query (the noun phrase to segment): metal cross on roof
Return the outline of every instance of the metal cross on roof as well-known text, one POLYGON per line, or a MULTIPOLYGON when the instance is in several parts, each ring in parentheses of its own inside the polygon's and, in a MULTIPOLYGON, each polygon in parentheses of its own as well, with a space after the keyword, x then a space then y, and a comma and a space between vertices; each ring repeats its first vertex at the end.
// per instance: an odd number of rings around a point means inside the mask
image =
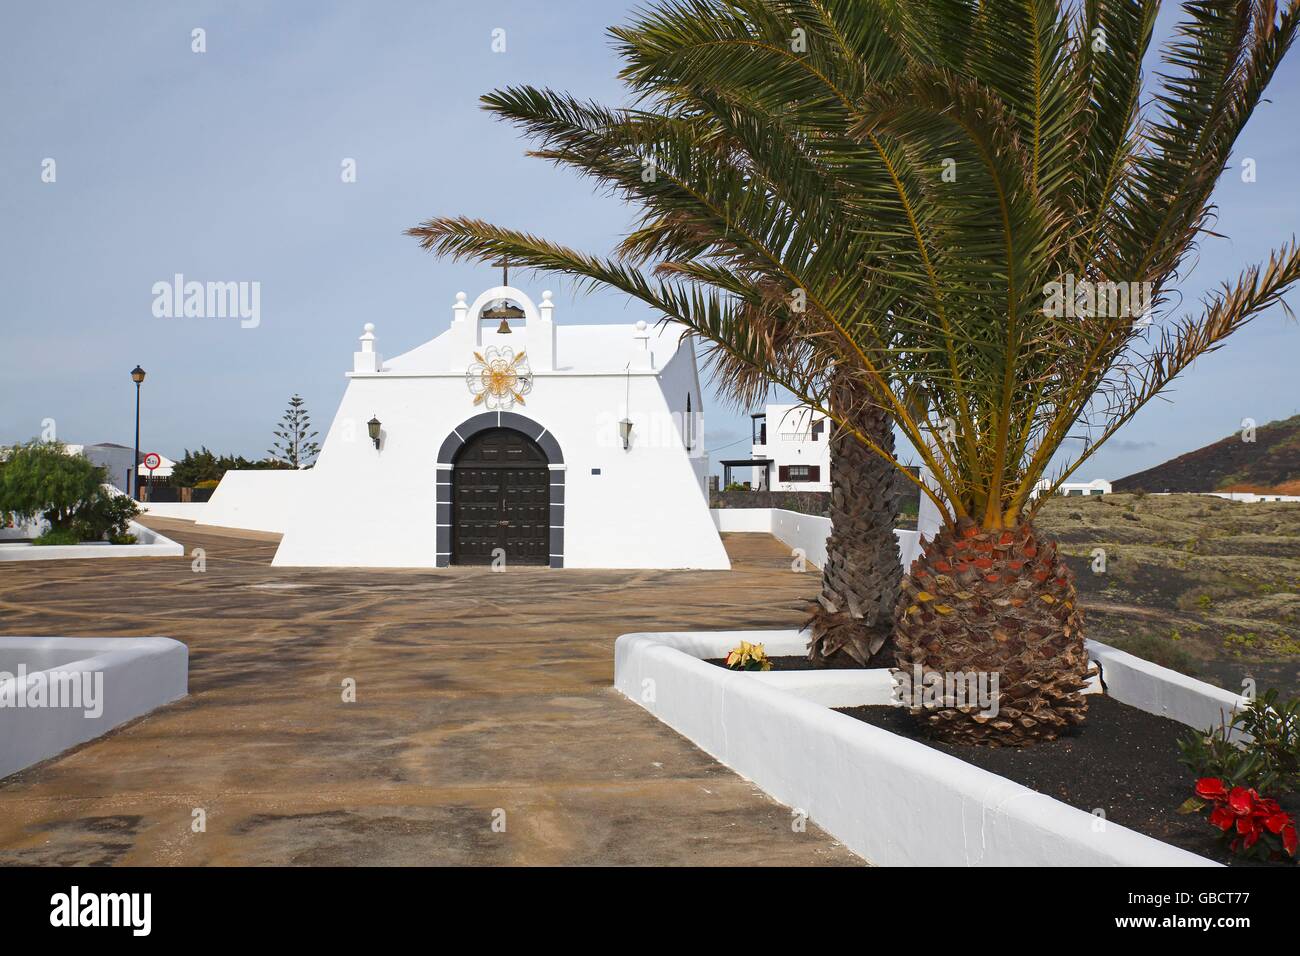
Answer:
POLYGON ((508 275, 509 261, 508 256, 504 256, 499 261, 492 263, 493 267, 501 267, 503 271, 502 286, 509 286, 508 275))

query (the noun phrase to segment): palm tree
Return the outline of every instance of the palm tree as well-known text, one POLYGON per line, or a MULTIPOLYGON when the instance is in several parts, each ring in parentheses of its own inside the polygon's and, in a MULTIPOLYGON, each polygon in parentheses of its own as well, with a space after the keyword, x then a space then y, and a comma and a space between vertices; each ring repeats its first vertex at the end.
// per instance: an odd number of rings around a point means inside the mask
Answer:
POLYGON ((906 576, 894 616, 898 666, 946 675, 996 672, 1001 684, 996 715, 950 698, 915 712, 943 739, 1014 746, 1054 737, 1086 715, 1087 658, 1073 578, 1032 518, 1054 490, 1175 377, 1280 298, 1300 275, 1300 247, 1293 241, 1180 315, 1170 305, 1171 293, 1212 218, 1211 195, 1239 135, 1296 35, 1296 9, 1266 0, 1189 0, 1145 103, 1142 66, 1159 6, 1155 0, 1090 0, 1065 8, 1055 0, 662 0, 630 26, 614 30, 637 106, 613 110, 548 91, 509 88, 485 97, 486 106, 541 141, 536 155, 579 170, 650 212, 614 256, 598 257, 470 218, 435 218, 410 231, 434 252, 483 259, 499 256, 632 294, 731 354, 750 361, 910 480, 939 507, 945 524, 906 576), (881 408, 929 468, 933 482, 920 481, 858 423, 869 408, 881 408), (1069 439, 1078 450, 1052 472, 1047 493, 1030 497, 1069 439), (769 350, 767 329, 785 323, 791 347, 769 350))
MULTIPOLYGON (((828 503, 833 533, 828 537, 820 593, 807 626, 810 660, 820 665, 844 656, 860 666, 892 660, 893 648, 888 643, 902 572, 897 541, 893 531, 901 495, 896 470, 884 459, 870 451, 844 428, 833 427, 828 437, 831 490, 828 503)), ((737 408, 753 408, 769 394, 772 362, 761 360, 755 349, 733 350, 717 342, 705 342, 706 359, 712 379, 737 408)), ((854 394, 853 380, 847 377, 837 397, 832 387, 831 403, 853 416, 858 427, 892 455, 894 446, 893 423, 881 410, 854 394)), ((762 353, 803 352, 797 325, 752 309, 745 322, 747 336, 763 336, 762 353)), ((795 357, 787 354, 775 364, 788 364, 795 357)), ((804 360, 833 361, 829 355, 804 360)))

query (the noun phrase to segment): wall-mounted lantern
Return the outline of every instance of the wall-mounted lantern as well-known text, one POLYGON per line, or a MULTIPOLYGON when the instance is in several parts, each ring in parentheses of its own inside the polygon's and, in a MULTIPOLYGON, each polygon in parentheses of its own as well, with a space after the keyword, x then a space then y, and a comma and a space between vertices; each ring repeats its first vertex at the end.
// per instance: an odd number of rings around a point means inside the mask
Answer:
POLYGON ((620 436, 622 440, 624 449, 628 451, 630 442, 630 437, 633 427, 632 420, 625 418, 618 423, 620 436))
POLYGON ((367 424, 369 436, 373 442, 376 450, 380 448, 381 423, 376 417, 372 417, 367 424))

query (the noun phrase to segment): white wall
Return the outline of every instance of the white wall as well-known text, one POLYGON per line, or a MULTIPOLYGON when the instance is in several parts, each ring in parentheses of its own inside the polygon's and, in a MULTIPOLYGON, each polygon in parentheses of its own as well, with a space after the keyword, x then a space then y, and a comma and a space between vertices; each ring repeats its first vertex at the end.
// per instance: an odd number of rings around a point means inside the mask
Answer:
MULTIPOLYGON (((711 509, 714 521, 720 532, 769 533, 792 549, 800 548, 809 562, 817 568, 823 567, 826 559, 826 542, 833 524, 829 518, 802 514, 782 509, 755 508, 743 509, 711 509)), ((898 540, 901 564, 906 572, 921 550, 918 531, 895 529, 894 533, 898 540)))
MULTIPOLYGON (((1216 497, 1226 500, 1245 503, 1270 502, 1300 502, 1300 496, 1267 494, 1214 492, 1190 493, 1216 497)), ((1160 495, 1177 494, 1182 493, 1155 493, 1160 495)))
POLYGON ((10 526, 0 526, 0 541, 9 540, 31 539, 40 536, 48 527, 48 522, 41 518, 35 518, 24 522, 17 522, 10 526))
MULTIPOLYGON (((307 496, 306 488, 312 479, 314 470, 265 469, 261 470, 231 470, 226 473, 198 517, 197 524, 260 531, 282 533, 299 505, 307 496)), ((340 503, 340 514, 345 513, 347 503, 340 503)))
MULTIPOLYGON (((818 568, 823 568, 826 556, 826 541, 832 529, 832 521, 826 517, 804 515, 783 509, 750 508, 746 509, 711 509, 711 515, 720 532, 747 532, 770 533, 792 548, 802 548, 808 560, 818 568)), ((942 523, 938 507, 923 493, 920 497, 917 530, 894 529, 900 549, 900 560, 905 572, 910 571, 911 564, 920 554, 923 542, 932 538, 938 533, 942 523)), ((930 482, 929 469, 922 467, 920 476, 922 481, 930 482)))
POLYGON ((207 506, 207 502, 141 502, 139 505, 142 512, 158 517, 197 521, 201 520, 207 506))

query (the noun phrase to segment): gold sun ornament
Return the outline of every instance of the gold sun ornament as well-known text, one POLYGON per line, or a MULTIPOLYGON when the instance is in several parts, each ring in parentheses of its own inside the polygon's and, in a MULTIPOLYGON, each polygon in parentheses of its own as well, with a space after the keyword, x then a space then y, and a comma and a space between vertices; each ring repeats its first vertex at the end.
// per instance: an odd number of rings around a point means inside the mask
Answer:
POLYGON ((482 353, 476 352, 466 374, 466 381, 470 392, 474 397, 474 405, 483 405, 489 410, 495 411, 508 410, 516 404, 525 405, 525 396, 532 390, 533 376, 524 350, 517 354, 508 346, 490 346, 482 353))

